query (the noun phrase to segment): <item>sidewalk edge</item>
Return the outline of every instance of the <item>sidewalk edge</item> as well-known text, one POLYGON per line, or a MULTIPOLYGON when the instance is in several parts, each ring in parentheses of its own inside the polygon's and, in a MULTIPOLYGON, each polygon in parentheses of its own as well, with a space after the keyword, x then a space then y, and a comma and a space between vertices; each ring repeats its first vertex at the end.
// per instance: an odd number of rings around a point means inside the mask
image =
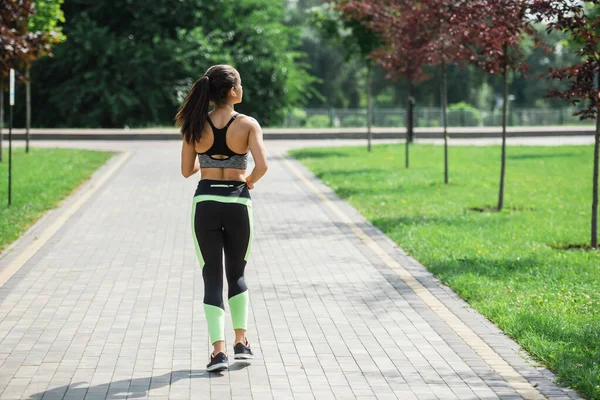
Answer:
POLYGON ((484 316, 472 308, 453 291, 444 285, 419 262, 405 253, 396 243, 355 209, 343 200, 330 188, 323 183, 306 167, 288 154, 277 152, 276 154, 299 179, 320 199, 333 215, 338 216, 361 241, 382 260, 385 265, 404 281, 423 302, 428 305, 434 314, 449 327, 490 366, 492 370, 509 383, 524 399, 546 398, 547 389, 535 378, 541 378, 561 391, 563 395, 573 399, 582 399, 575 390, 555 385, 556 376, 545 368, 531 368, 535 370, 524 374, 521 367, 513 366, 509 356, 505 359, 506 351, 499 351, 495 344, 489 342, 489 335, 481 335, 475 327, 463 320, 464 315, 457 313, 457 306, 487 328, 491 334, 498 333, 502 335, 502 341, 512 343, 512 349, 507 349, 516 354, 525 362, 533 361, 528 353, 484 316), (435 292, 441 292, 457 304, 449 304, 435 292), (475 346, 466 339, 465 334, 470 339, 476 339, 479 343, 475 346), (480 346, 488 348, 481 354, 480 346), (531 376, 531 372, 536 372, 537 377, 531 376), (520 379, 514 379, 516 373, 520 379))
POLYGON ((131 156, 131 151, 119 152, 112 157, 102 166, 85 182, 69 196, 59 202, 55 208, 48 211, 16 240, 0 253, 0 289, 21 269, 26 262, 31 259, 74 214, 110 179, 131 156))

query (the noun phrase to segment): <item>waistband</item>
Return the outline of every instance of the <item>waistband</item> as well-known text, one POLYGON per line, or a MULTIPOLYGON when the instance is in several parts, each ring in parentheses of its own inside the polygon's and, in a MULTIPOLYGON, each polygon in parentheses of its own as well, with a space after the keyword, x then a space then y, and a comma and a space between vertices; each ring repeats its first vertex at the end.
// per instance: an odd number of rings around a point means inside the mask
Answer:
POLYGON ((228 197, 240 197, 250 199, 250 194, 246 183, 241 181, 201 179, 199 182, 194 196, 205 195, 228 197))

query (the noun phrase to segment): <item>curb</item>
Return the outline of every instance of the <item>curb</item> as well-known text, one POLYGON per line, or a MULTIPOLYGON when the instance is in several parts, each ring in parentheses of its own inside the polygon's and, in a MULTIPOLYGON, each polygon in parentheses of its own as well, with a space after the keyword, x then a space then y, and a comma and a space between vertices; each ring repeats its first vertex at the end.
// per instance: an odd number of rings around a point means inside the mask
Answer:
MULTIPOLYGON (((30 137, 31 141, 46 140, 121 140, 125 141, 142 140, 182 140, 179 132, 174 129, 32 129, 30 137)), ((318 129, 294 128, 263 128, 263 136, 265 140, 319 140, 342 139, 367 139, 367 128, 340 128, 318 129)), ((592 126, 582 126, 564 127, 557 126, 553 127, 509 127, 506 137, 543 137, 566 136, 592 136, 596 129, 592 126)), ((477 128, 448 128, 448 134, 450 138, 466 139, 485 138, 498 138, 502 137, 500 128, 475 127, 477 128)), ((373 139, 406 139, 406 128, 372 128, 373 139)), ((415 133, 415 139, 443 139, 443 131, 439 128, 416 128, 415 133)), ((25 131, 21 129, 13 129, 13 140, 25 140, 25 131)), ((8 135, 4 133, 5 141, 8 135)))

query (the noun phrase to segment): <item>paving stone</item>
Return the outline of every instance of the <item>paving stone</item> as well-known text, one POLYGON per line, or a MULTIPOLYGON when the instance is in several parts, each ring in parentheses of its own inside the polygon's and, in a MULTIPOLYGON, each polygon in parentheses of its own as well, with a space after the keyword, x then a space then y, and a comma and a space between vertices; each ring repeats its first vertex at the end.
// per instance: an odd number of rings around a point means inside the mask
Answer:
MULTIPOLYGON (((178 144, 153 142, 93 143, 84 145, 99 148, 127 148, 134 153, 124 166, 0 289, 0 399, 94 400, 116 398, 157 399, 436 399, 521 398, 503 380, 391 270, 277 158, 270 154, 270 170, 252 193, 256 233, 246 273, 250 293, 249 338, 258 357, 247 363, 232 363, 229 371, 210 375, 204 370, 210 349, 204 316, 202 273, 197 262, 190 228, 191 202, 196 181, 181 178, 177 169, 178 144)), ((554 377, 544 369, 534 369, 514 349, 515 345, 477 313, 466 310, 463 302, 436 282, 430 274, 388 243, 354 210, 337 200, 324 188, 326 194, 382 247, 521 374, 545 389, 548 399, 570 398, 550 381, 554 377)), ((226 345, 232 345, 231 321, 226 317, 226 345)), ((273 144, 272 150, 284 150, 289 144, 273 144)))

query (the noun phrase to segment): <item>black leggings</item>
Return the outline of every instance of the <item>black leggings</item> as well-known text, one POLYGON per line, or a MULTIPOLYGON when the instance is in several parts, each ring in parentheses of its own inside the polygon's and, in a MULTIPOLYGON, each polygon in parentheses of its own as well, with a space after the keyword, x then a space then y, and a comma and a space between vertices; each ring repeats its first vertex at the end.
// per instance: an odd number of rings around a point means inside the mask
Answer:
POLYGON ((204 307, 208 325, 211 343, 224 340, 224 330, 223 273, 223 252, 225 256, 225 269, 228 285, 228 301, 234 329, 247 329, 248 293, 244 273, 251 246, 253 226, 252 215, 252 206, 248 188, 244 182, 234 181, 200 180, 195 194, 192 210, 192 223, 196 250, 204 281, 204 307))

